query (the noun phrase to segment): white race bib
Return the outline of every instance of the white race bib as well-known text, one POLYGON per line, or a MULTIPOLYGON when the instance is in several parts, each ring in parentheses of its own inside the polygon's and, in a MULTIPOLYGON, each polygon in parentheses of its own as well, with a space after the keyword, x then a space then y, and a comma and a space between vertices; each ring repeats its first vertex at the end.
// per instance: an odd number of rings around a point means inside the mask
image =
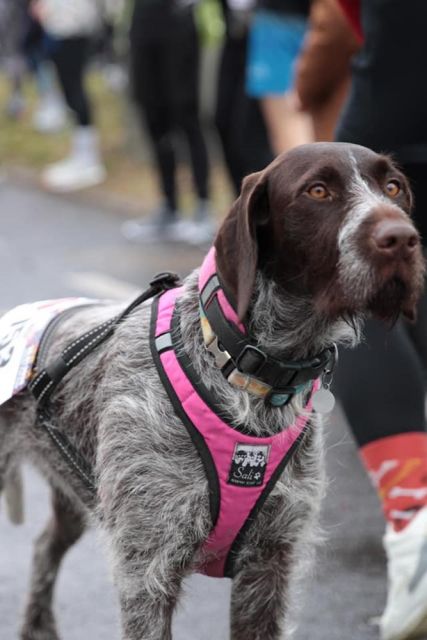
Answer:
POLYGON ((84 298, 65 298, 54 300, 49 300, 21 305, 13 309, 0 318, 0 405, 25 388, 31 377, 40 342, 44 332, 51 320, 60 313, 70 308, 93 303, 97 301, 84 298))

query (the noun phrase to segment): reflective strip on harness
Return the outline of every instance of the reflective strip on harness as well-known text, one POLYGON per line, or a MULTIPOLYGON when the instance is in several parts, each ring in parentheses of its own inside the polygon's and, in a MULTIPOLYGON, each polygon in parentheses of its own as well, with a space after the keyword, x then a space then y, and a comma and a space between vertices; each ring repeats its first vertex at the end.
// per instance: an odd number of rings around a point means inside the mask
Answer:
MULTIPOLYGON (((153 309, 151 344, 154 358, 161 378, 177 413, 184 423, 202 458, 210 485, 211 510, 214 526, 203 548, 204 561, 199 571, 213 577, 231 576, 234 572, 229 557, 242 532, 247 529, 249 520, 262 504, 282 472, 287 461, 301 439, 308 420, 311 404, 306 405, 307 414, 298 418, 295 424, 279 434, 269 437, 254 437, 238 431, 220 417, 212 408, 189 378, 172 344, 168 348, 165 336, 171 337, 172 321, 177 299, 182 289, 175 289, 166 292, 159 297, 153 309)), ((316 380, 314 390, 320 385, 316 380)))

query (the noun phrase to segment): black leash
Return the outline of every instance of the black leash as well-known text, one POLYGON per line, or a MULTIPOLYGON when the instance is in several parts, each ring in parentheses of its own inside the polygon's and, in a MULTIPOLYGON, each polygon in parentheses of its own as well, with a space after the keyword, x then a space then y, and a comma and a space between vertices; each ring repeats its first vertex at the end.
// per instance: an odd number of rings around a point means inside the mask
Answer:
POLYGON ((149 288, 142 293, 119 315, 110 319, 71 342, 61 353, 59 357, 40 371, 27 386, 37 401, 38 424, 44 428, 61 453, 64 458, 79 475, 81 479, 89 490, 94 493, 96 489, 96 483, 91 466, 88 462, 72 444, 64 433, 54 425, 49 401, 57 386, 68 373, 90 353, 111 336, 122 321, 139 305, 166 290, 179 286, 180 280, 178 275, 170 272, 163 272, 156 275, 150 283, 149 288))

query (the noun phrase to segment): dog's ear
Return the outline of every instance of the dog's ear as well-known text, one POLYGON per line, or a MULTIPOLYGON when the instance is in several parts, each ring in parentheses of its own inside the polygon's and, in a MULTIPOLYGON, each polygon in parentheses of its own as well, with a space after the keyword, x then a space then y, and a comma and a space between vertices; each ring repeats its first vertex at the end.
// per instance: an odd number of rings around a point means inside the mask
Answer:
POLYGON ((257 228, 266 224, 269 220, 269 211, 267 187, 268 182, 266 170, 247 176, 243 181, 240 196, 235 202, 219 231, 215 242, 218 272, 224 285, 235 298, 239 320, 243 321, 247 312, 254 286, 258 261, 258 249, 257 228))

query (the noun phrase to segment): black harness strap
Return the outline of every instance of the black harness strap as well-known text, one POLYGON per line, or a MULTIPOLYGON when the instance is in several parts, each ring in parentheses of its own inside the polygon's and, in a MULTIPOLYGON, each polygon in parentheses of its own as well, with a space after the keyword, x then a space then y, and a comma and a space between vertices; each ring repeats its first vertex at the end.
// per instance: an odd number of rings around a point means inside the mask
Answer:
POLYGON ((113 334, 116 328, 135 308, 161 291, 178 286, 179 278, 176 274, 165 272, 157 275, 150 283, 149 288, 137 297, 120 315, 108 320, 97 327, 87 332, 69 344, 55 361, 39 372, 35 378, 29 383, 28 387, 36 399, 39 407, 45 406, 53 392, 60 382, 69 371, 80 362, 93 350, 113 334))
POLYGON ((79 476, 83 483, 90 492, 96 494, 96 483, 91 466, 87 461, 74 446, 63 432, 53 425, 50 410, 43 408, 38 410, 37 418, 39 425, 43 427, 66 461, 79 476))
POLYGON ((57 359, 48 365, 34 378, 28 386, 30 390, 38 402, 39 408, 45 406, 56 387, 66 374, 76 365, 83 360, 85 356, 99 345, 106 339, 111 336, 118 323, 118 318, 112 318, 94 329, 84 334, 65 348, 57 359))
POLYGON ((54 391, 68 372, 108 338, 112 336, 117 326, 138 306, 163 291, 179 286, 180 280, 178 275, 170 272, 163 272, 156 275, 150 284, 149 288, 142 293, 119 315, 110 319, 71 342, 61 353, 59 357, 40 371, 27 386, 37 401, 38 422, 46 431, 61 453, 64 458, 79 475, 87 488, 92 492, 96 492, 96 485, 91 466, 87 461, 72 444, 64 433, 54 426, 51 411, 48 403, 54 391))

